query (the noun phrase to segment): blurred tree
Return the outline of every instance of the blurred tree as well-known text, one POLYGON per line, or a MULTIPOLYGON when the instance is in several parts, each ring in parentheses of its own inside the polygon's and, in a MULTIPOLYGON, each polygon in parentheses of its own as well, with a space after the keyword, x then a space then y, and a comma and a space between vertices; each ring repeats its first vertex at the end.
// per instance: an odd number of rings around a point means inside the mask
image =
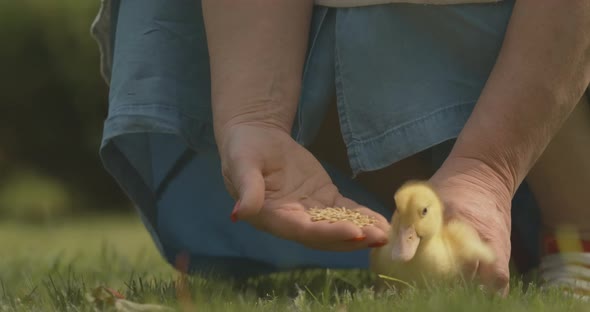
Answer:
POLYGON ((0 1, 0 186, 10 182, 7 178, 22 168, 59 180, 75 198, 76 208, 85 207, 89 209, 120 209, 129 203, 114 181, 103 168, 98 155, 103 122, 107 112, 108 89, 99 73, 99 60, 98 49, 89 32, 90 25, 98 10, 100 1, 56 0, 24 0, 12 1, 0 1))

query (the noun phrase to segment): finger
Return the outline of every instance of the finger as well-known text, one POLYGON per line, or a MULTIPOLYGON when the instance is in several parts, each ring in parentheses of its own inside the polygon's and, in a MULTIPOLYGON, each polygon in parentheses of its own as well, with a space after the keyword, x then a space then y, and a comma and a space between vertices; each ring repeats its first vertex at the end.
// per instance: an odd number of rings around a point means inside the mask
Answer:
POLYGON ((229 176, 227 175, 225 170, 222 170, 222 173, 224 185, 229 194, 235 201, 239 200, 239 195, 236 189, 233 185, 229 176))
POLYGON ((361 229, 367 238, 365 244, 368 247, 381 247, 388 243, 388 234, 390 226, 388 221, 384 217, 384 216, 366 207, 360 205, 354 201, 342 196, 335 201, 335 206, 340 206, 347 207, 364 215, 374 218, 375 222, 374 224, 362 227, 361 229))
POLYGON ((480 264, 479 276, 483 282, 483 286, 492 291, 498 294, 503 297, 507 296, 509 291, 509 276, 507 272, 503 269, 501 269, 497 266, 492 265, 480 264))
POLYGON ((358 226, 349 221, 339 221, 332 223, 328 223, 325 221, 320 221, 318 222, 314 222, 305 229, 306 237, 301 238, 303 243, 309 247, 322 250, 341 251, 350 251, 368 248, 367 247, 367 243, 370 239, 367 234, 360 230, 358 226))
POLYGON ((389 240, 388 234, 381 229, 373 225, 369 225, 362 228, 363 233, 366 235, 367 239, 365 245, 370 248, 381 247, 387 244, 389 240))
POLYGON ((351 250, 363 248, 362 242, 365 236, 362 230, 352 222, 346 221, 340 221, 331 223, 327 220, 321 221, 312 221, 310 215, 305 211, 300 203, 295 203, 279 209, 273 209, 271 216, 260 216, 259 220, 265 220, 264 228, 265 230, 285 239, 296 241, 312 248, 327 250, 351 250))
POLYGON ((505 250, 496 240, 489 241, 489 243, 497 256, 496 261, 490 264, 480 263, 478 270, 478 274, 484 286, 504 297, 508 294, 509 288, 509 253, 507 256, 505 250))
POLYGON ((384 216, 377 212, 365 207, 359 207, 361 208, 356 208, 355 210, 364 215, 366 215, 374 218, 375 222, 373 226, 377 228, 383 232, 386 233, 390 230, 390 222, 386 220, 384 216))
POLYGON ((237 204, 232 215, 234 217, 239 220, 249 220, 253 218, 258 214, 264 203, 265 189, 265 182, 260 168, 259 167, 247 162, 243 162, 236 164, 235 169, 230 172, 230 183, 234 186, 239 198, 239 204, 237 204))
POLYGON ((480 261, 476 261, 467 263, 463 263, 463 265, 461 269, 461 275, 464 281, 468 282, 469 283, 477 283, 478 281, 478 276, 480 264, 480 261))

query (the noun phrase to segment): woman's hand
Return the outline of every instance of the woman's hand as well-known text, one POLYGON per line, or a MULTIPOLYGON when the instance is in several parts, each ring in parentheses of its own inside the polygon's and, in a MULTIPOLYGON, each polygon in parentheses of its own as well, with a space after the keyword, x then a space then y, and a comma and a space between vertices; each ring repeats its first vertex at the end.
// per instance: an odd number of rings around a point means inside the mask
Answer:
POLYGON ((271 125, 260 123, 246 123, 235 125, 223 131, 224 136, 220 141, 220 152, 224 179, 227 189, 237 202, 232 215, 232 219, 245 221, 257 228, 282 238, 299 242, 311 248, 336 251, 349 251, 359 249, 386 242, 387 238, 386 234, 389 224, 383 216, 342 196, 322 166, 311 153, 297 143, 284 130, 271 125), (376 217, 376 224, 360 228, 351 222, 343 221, 332 223, 325 221, 311 222, 311 216, 304 210, 314 207, 333 207, 335 206, 356 209, 361 213, 376 217))
POLYGON ((543 0, 516 1, 498 58, 474 109, 460 134, 450 155, 445 163, 432 179, 449 208, 450 217, 464 219, 475 227, 481 236, 490 243, 497 255, 497 261, 491 266, 483 266, 478 269, 479 275, 485 283, 505 293, 508 289, 508 266, 510 251, 510 209, 512 197, 528 173, 579 101, 590 83, 590 35, 590 2, 582 0, 563 1, 543 0), (547 38, 554 38, 549 47, 547 38))
POLYGON ((246 221, 257 228, 283 238, 299 242, 309 247, 326 250, 351 250, 365 248, 372 244, 383 243, 386 239, 385 231, 389 225, 382 216, 358 205, 340 194, 319 162, 304 148, 296 143, 289 135, 299 101, 303 68, 306 53, 313 1, 309 0, 287 1, 260 0, 255 1, 203 0, 203 12, 210 58, 211 74, 211 90, 215 138, 220 152, 224 178, 227 188, 237 202, 232 218, 246 221), (359 228, 350 222, 329 223, 325 221, 313 222, 304 209, 314 207, 342 206, 356 208, 377 218, 377 225, 359 228))
POLYGON ((489 265, 474 263, 465 269, 469 274, 476 273, 476 278, 489 289, 500 292, 502 295, 506 295, 509 289, 509 263, 511 248, 510 236, 511 226, 510 210, 511 206, 511 193, 492 170, 484 164, 476 160, 470 159, 451 159, 447 160, 431 179, 431 183, 434 185, 446 207, 446 219, 459 219, 466 222, 475 228, 479 235, 494 251, 496 258, 495 262, 489 265))

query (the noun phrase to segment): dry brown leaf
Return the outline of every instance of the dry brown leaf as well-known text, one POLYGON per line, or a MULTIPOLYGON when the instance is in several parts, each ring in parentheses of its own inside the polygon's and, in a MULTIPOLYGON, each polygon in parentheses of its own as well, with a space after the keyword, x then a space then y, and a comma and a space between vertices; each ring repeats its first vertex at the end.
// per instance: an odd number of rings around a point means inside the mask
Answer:
POLYGON ((125 299, 123 295, 113 289, 102 286, 99 286, 86 295, 87 300, 95 305, 95 308, 102 309, 109 307, 115 309, 115 311, 124 312, 147 312, 176 311, 173 309, 165 306, 153 304, 142 304, 133 302, 125 299))

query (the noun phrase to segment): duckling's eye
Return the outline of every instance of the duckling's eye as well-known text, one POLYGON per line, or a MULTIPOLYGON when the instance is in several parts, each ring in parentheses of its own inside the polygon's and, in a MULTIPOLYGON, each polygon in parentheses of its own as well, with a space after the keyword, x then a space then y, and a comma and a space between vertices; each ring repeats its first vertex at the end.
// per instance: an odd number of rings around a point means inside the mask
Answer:
POLYGON ((427 214, 428 210, 428 208, 423 208, 422 212, 422 216, 425 216, 427 214))

